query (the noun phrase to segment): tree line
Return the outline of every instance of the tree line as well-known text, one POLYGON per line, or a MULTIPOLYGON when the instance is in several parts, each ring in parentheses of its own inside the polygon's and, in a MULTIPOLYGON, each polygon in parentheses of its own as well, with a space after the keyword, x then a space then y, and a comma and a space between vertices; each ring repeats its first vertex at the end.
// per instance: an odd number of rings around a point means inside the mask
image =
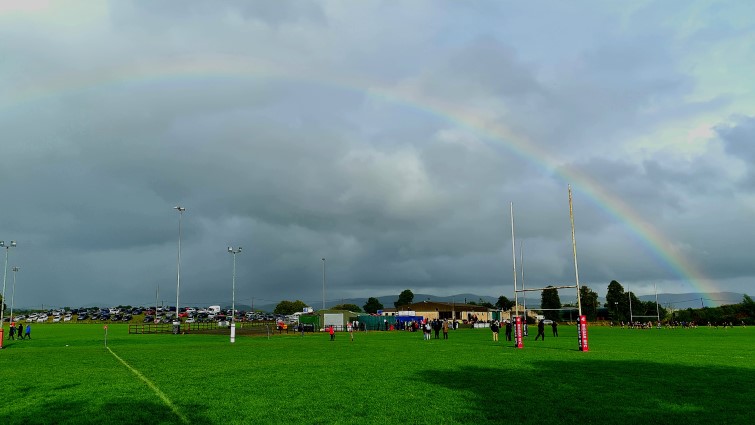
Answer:
MULTIPOLYGON (((707 307, 700 309, 672 310, 656 304, 655 301, 641 301, 631 292, 626 292, 619 282, 612 280, 607 287, 606 301, 602 306, 598 299, 598 294, 585 284, 580 287, 579 295, 582 313, 590 321, 595 321, 599 318, 617 321, 627 321, 635 317, 646 316, 658 317, 663 321, 694 321, 701 324, 729 322, 737 324, 743 322, 749 324, 755 323, 755 302, 746 294, 742 303, 715 307, 707 307)), ((563 307, 575 307, 575 304, 562 304, 557 289, 550 286, 541 292, 540 308, 543 309, 545 318, 552 320, 562 320, 563 307)), ((339 304, 330 308, 338 310, 346 310, 358 313, 364 312, 372 315, 385 308, 376 297, 370 297, 362 307, 352 304, 339 304)), ((466 304, 478 305, 509 312, 516 304, 505 296, 500 296, 495 304, 481 300, 478 302, 470 301, 466 304)), ((307 304, 299 300, 293 302, 284 300, 276 306, 274 314, 291 314, 302 311, 307 304)), ((400 293, 398 299, 393 303, 396 308, 413 303, 414 295, 409 288, 400 293)), ((645 317, 642 321, 653 320, 649 317, 645 317)))

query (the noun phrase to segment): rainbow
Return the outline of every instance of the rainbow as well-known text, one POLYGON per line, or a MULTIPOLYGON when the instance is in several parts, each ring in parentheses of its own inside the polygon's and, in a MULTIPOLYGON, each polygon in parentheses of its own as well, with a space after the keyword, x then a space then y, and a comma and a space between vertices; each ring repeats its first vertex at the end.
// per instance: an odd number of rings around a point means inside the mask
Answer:
POLYGON ((29 87, 22 87, 6 95, 0 102, 0 110, 13 108, 52 96, 107 86, 119 86, 149 82, 214 79, 255 79, 273 81, 294 81, 334 87, 360 93, 385 102, 406 106, 435 116, 501 144, 504 148, 547 172, 555 174, 588 197, 597 206, 626 226, 630 234, 662 264, 682 281, 700 292, 717 292, 711 280, 706 277, 666 238, 662 232, 635 212, 631 206, 607 190, 598 182, 577 169, 566 167, 541 147, 503 126, 453 104, 426 95, 406 87, 396 87, 377 84, 373 81, 360 80, 351 76, 321 75, 306 74, 292 71, 298 67, 293 65, 285 67, 233 57, 209 57, 165 60, 149 62, 125 68, 100 70, 96 73, 69 75, 29 87))

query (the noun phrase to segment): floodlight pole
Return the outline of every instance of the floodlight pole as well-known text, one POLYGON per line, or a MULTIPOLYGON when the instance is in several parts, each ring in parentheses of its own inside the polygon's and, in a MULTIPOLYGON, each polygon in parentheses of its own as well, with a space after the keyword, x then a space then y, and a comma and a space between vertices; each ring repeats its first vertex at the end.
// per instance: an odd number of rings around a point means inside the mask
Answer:
MULTIPOLYGON (((10 320, 12 323, 13 319, 14 300, 15 294, 16 274, 16 273, 21 269, 17 266, 15 266, 11 269, 14 273, 13 274, 13 286, 12 299, 10 315, 10 320)), ((4 298, 3 301, 4 303, 4 298)))
POLYGON ((177 267, 177 282, 176 305, 176 319, 180 324, 179 309, 179 302, 180 280, 180 275, 181 253, 181 229, 182 215, 186 210, 186 208, 179 206, 172 207, 179 212, 178 233, 178 244, 177 267))
POLYGON ((325 310, 325 292, 326 272, 326 260, 323 256, 322 261, 322 275, 323 285, 322 294, 323 300, 322 305, 322 309, 325 310))
POLYGON ((233 255, 233 262, 232 285, 232 296, 231 327, 231 343, 235 342, 235 291, 236 269, 236 254, 241 253, 242 247, 235 248, 229 247, 227 252, 233 255))
MULTIPOLYGON (((7 270, 9 249, 17 247, 16 241, 10 241, 10 245, 6 245, 4 241, 0 241, 0 248, 5 248, 5 256, 4 269, 3 280, 2 297, 2 301, 0 304, 0 328, 1 330, 4 322, 5 291, 6 286, 7 270)), ((2 338, 2 332, 0 332, 0 338, 2 338)), ((0 342, 0 348, 2 345, 1 340, 0 342)))

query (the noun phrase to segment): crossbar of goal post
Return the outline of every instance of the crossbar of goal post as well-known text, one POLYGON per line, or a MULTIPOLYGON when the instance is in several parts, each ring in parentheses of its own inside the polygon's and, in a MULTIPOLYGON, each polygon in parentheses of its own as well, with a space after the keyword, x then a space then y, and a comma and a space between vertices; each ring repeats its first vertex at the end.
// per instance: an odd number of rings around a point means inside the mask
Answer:
MULTIPOLYGON (((516 292, 541 291, 547 289, 558 289, 573 288, 577 288, 577 285, 565 285, 563 286, 552 286, 544 288, 536 288, 520 289, 514 291, 516 292)), ((568 311, 576 310, 580 313, 580 308, 568 307, 553 309, 542 309, 544 308, 531 309, 529 310, 546 311, 565 311, 570 310, 568 311)))
POLYGON ((556 289, 573 288, 577 288, 577 285, 570 285, 568 286, 558 286, 554 287, 552 286, 545 288, 535 288, 519 289, 514 292, 525 292, 536 291, 540 291, 548 289, 556 289))

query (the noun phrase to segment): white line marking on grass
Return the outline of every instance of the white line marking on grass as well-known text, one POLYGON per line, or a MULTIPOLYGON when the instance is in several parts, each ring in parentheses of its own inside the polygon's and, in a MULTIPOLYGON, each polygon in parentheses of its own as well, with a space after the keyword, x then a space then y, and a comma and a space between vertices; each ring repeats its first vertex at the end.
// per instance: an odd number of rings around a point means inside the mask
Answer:
POLYGON ((180 418, 183 423, 187 424, 191 423, 189 421, 178 409, 162 391, 153 383, 143 375, 137 370, 131 366, 111 350, 110 347, 107 347, 108 351, 118 360, 151 388, 164 403, 164 404, 168 406, 173 413, 180 418))

